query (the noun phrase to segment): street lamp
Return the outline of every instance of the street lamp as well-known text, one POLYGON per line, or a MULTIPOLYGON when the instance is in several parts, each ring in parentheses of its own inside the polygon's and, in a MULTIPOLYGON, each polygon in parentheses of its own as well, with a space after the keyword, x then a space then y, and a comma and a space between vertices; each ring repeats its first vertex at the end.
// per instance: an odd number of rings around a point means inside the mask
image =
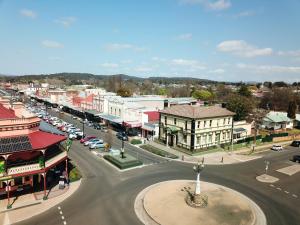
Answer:
POLYGON ((124 158, 124 139, 125 137, 123 135, 125 132, 124 129, 125 131, 124 126, 124 121, 122 122, 123 130, 124 133, 122 135, 122 139, 121 154, 121 158, 124 158))
POLYGON ((194 165, 193 168, 196 173, 197 173, 196 186, 195 191, 195 195, 199 195, 201 193, 200 182, 200 174, 201 172, 204 168, 204 161, 203 159, 201 165, 198 161, 197 165, 194 165))
POLYGON ((84 120, 82 122, 83 126, 82 131, 83 129, 83 138, 85 134, 85 126, 84 126, 86 119, 86 114, 84 110, 83 109, 84 116, 84 120))

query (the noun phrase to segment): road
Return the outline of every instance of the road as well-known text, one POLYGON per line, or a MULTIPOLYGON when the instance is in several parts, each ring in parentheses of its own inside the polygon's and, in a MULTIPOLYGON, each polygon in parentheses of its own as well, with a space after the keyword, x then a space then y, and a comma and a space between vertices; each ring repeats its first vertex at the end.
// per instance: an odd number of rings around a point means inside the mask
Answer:
MULTIPOLYGON (((79 167, 83 174, 82 184, 78 190, 69 198, 60 204, 61 209, 66 220, 67 224, 76 225, 86 224, 91 225, 137 225, 141 223, 136 216, 133 208, 135 197, 141 190, 150 185, 161 181, 173 179, 195 179, 191 164, 187 164, 175 161, 167 161, 146 152, 142 153, 140 149, 130 148, 134 154, 137 150, 141 155, 141 159, 148 164, 144 167, 122 172, 120 172, 99 158, 94 155, 77 142, 74 142, 70 153, 70 157, 79 167)), ((295 148, 290 147, 282 152, 271 152, 263 155, 263 158, 245 163, 217 166, 207 165, 201 175, 203 180, 227 186, 236 190, 246 195, 256 202, 263 210, 267 218, 268 224, 273 225, 295 225, 299 224, 300 218, 300 198, 293 197, 292 194, 300 196, 300 173, 290 176, 284 175, 277 172, 276 169, 292 164, 288 159, 294 154, 300 150, 295 148), (268 184, 256 181, 255 177, 260 174, 264 173, 264 159, 271 161, 269 174, 273 175, 281 179, 280 181, 275 183, 277 187, 273 187, 268 184), (277 189, 279 186, 281 190, 277 189)), ((47 225, 52 225, 63 224, 57 206, 46 212, 23 222, 19 223, 21 225, 36 225, 40 224, 47 225)), ((93 132, 91 128, 87 128, 87 132, 93 132)), ((113 142, 118 145, 118 140, 113 139, 113 142)))

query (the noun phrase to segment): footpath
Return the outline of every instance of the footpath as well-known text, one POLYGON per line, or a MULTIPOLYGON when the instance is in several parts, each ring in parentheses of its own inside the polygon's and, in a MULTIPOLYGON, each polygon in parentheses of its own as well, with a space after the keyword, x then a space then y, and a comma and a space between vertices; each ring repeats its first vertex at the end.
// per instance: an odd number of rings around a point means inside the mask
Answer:
POLYGON ((66 199, 74 193, 79 187, 81 183, 81 179, 80 181, 73 182, 67 187, 61 191, 58 187, 58 185, 51 189, 47 197, 49 198, 46 200, 42 200, 43 192, 38 192, 38 193, 22 195, 13 199, 12 198, 13 204, 11 209, 7 209, 7 199, 0 200, 0 224, 4 225, 8 225, 16 223, 30 218, 34 216, 42 213, 60 203, 66 199))
MULTIPOLYGON (((181 161, 189 163, 194 163, 201 162, 203 159, 205 164, 221 165, 226 164, 231 164, 245 162, 263 157, 261 153, 270 149, 274 143, 258 146, 256 146, 254 152, 251 148, 245 147, 238 150, 230 151, 232 150, 223 150, 212 152, 205 153, 205 152, 198 155, 193 155, 193 156, 158 143, 153 141, 146 143, 161 150, 174 154, 178 156, 178 161, 181 161)), ((285 142, 275 143, 284 146, 289 145, 292 141, 285 142)))

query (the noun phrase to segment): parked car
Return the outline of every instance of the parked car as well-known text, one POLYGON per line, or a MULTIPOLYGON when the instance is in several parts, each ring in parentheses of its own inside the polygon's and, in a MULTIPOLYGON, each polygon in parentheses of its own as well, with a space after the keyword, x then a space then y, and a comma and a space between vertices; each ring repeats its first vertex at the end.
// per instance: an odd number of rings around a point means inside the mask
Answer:
POLYGON ((84 146, 88 146, 93 143, 95 143, 101 140, 96 138, 95 138, 93 139, 92 139, 88 141, 84 142, 84 146))
POLYGON ((300 140, 296 140, 298 141, 293 141, 291 145, 291 146, 296 147, 300 147, 300 140))
POLYGON ((273 145, 271 149, 275 151, 282 151, 283 149, 284 148, 280 145, 273 145))
POLYGON ((300 163, 300 155, 294 155, 292 161, 300 163))
POLYGON ((124 141, 128 141, 128 136, 123 132, 118 132, 116 135, 117 138, 124 141))
POLYGON ((93 126, 94 129, 101 130, 101 128, 100 124, 96 123, 94 123, 93 126))
POLYGON ((99 148, 104 149, 106 145, 106 144, 102 142, 103 143, 99 142, 95 142, 97 143, 90 144, 89 148, 91 149, 95 149, 99 148))
POLYGON ((95 139, 97 137, 95 136, 86 136, 86 137, 81 139, 80 142, 81 143, 83 143, 92 139, 95 139))
POLYGON ((71 133, 68 135, 69 139, 73 139, 71 140, 77 139, 77 134, 75 133, 71 133))
POLYGON ((87 124, 89 127, 93 127, 94 123, 90 121, 88 121, 87 124))
POLYGON ((101 126, 101 132, 103 132, 107 133, 108 132, 108 128, 105 126, 101 126))

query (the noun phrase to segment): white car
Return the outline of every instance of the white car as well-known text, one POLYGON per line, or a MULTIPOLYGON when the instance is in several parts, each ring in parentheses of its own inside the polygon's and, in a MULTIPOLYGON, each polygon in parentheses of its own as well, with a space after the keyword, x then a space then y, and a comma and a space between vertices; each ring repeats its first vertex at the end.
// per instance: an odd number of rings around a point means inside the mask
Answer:
POLYGON ((72 140, 77 138, 77 134, 75 133, 70 133, 68 137, 70 138, 68 139, 72 139, 72 140))
POLYGON ((278 151, 282 151, 283 149, 284 148, 280 145, 273 145, 271 149, 271 150, 278 151))
POLYGON ((115 156, 116 156, 120 155, 121 151, 117 149, 112 149, 112 147, 109 151, 109 154, 115 156))
POLYGON ((92 139, 88 141, 84 142, 84 146, 88 146, 96 142, 100 141, 100 139, 96 138, 94 139, 92 139))

